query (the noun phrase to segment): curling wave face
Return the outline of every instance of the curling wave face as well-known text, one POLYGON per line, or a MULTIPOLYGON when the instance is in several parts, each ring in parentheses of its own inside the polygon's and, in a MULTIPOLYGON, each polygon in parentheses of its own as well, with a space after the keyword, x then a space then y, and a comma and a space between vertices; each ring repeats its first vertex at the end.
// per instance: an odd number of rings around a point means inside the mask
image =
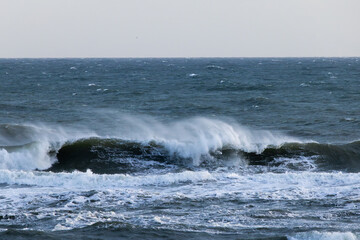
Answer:
POLYGON ((341 170, 351 172, 358 172, 360 169, 360 164, 358 160, 360 157, 360 142, 355 142, 341 145, 337 145, 313 143, 285 143, 277 146, 271 145, 265 148, 260 152, 249 152, 237 147, 228 145, 205 152, 196 159, 190 158, 186 155, 181 155, 181 152, 174 152, 168 149, 165 145, 152 141, 144 143, 114 139, 88 138, 90 139, 83 139, 73 142, 64 144, 56 154, 57 161, 48 170, 57 172, 62 171, 72 171, 74 170, 85 171, 89 169, 96 173, 130 173, 146 171, 149 167, 155 169, 159 170, 165 167, 204 168, 212 170, 222 167, 237 167, 263 166, 267 168, 258 168, 258 170, 263 170, 270 169, 275 172, 280 172, 294 170, 316 170, 320 171, 333 170, 341 170))
POLYGON ((140 169, 144 161, 152 161, 157 165, 161 163, 181 164, 185 166, 195 166, 206 165, 208 160, 213 160, 227 158, 242 159, 240 152, 260 154, 269 146, 278 146, 289 141, 298 141, 293 138, 287 137, 280 134, 275 134, 268 131, 251 130, 236 124, 214 119, 202 118, 193 118, 167 123, 163 123, 149 117, 122 116, 122 128, 113 130, 110 136, 107 131, 101 132, 107 134, 102 136, 91 131, 74 134, 71 129, 52 129, 48 127, 22 126, 14 126, 2 125, 3 136, 1 151, 2 169, 11 169, 26 170, 37 169, 57 171, 85 170, 90 169, 99 173, 111 173, 132 171, 130 166, 133 166, 134 171, 140 169), (14 146, 11 142, 18 142, 16 138, 22 138, 23 144, 14 146), (18 161, 27 161, 32 164, 23 164, 18 161), (142 162, 136 165, 138 161, 142 162), (224 157, 220 156, 224 153, 224 157))
POLYGON ((66 141, 75 141, 80 138, 84 138, 96 135, 90 131, 85 132, 69 128, 65 130, 65 129, 57 126, 53 127, 40 124, 37 125, 31 124, 16 125, 12 124, 2 124, 0 127, 0 169, 19 170, 33 170, 37 169, 41 170, 49 168, 56 160, 54 154, 66 141))
POLYGON ((112 133, 104 131, 106 135, 102 136, 94 130, 76 131, 72 129, 56 128, 51 128, 43 126, 1 125, 0 169, 29 170, 39 169, 57 172, 78 170, 83 171, 89 169, 95 173, 106 174, 143 172, 151 170, 162 171, 201 168, 212 170, 224 167, 236 167, 247 168, 251 166, 265 166, 256 169, 260 171, 269 170, 276 172, 282 172, 292 170, 340 170, 354 172, 360 171, 360 142, 356 141, 351 143, 339 145, 303 141, 277 133, 261 130, 252 130, 233 122, 206 118, 191 118, 168 123, 164 123, 146 116, 122 116, 122 128, 115 129, 112 133), (13 145, 20 142, 22 145, 13 145))

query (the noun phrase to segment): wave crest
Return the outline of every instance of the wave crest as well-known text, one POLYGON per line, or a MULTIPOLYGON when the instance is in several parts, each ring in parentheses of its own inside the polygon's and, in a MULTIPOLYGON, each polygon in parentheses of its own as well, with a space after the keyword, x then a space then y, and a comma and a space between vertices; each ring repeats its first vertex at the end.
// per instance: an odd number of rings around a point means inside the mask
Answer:
POLYGON ((125 173, 146 171, 146 169, 164 169, 172 166, 176 168, 203 167, 210 169, 226 166, 230 163, 245 166, 244 164, 269 166, 275 168, 279 166, 293 167, 297 170, 310 170, 302 168, 312 165, 305 162, 310 159, 315 162, 318 169, 345 170, 355 172, 360 171, 360 141, 342 145, 321 144, 312 142, 308 143, 274 132, 259 130, 252 130, 234 122, 200 117, 170 122, 161 122, 149 117, 124 115, 113 121, 114 125, 109 125, 105 122, 101 131, 97 130, 76 131, 72 129, 52 128, 41 126, 0 125, 0 169, 27 170, 35 169, 57 171, 71 171, 76 170, 85 171, 89 168, 96 173, 125 173), (290 159, 300 159, 304 164, 297 162, 288 164, 290 159))

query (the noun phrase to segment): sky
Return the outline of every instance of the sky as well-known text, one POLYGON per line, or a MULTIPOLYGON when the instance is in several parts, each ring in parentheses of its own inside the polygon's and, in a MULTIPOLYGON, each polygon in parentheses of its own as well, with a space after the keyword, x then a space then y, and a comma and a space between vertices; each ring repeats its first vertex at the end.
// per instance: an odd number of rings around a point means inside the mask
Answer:
POLYGON ((0 58, 23 58, 102 57, 343 57, 360 56, 360 0, 0 0, 0 58))

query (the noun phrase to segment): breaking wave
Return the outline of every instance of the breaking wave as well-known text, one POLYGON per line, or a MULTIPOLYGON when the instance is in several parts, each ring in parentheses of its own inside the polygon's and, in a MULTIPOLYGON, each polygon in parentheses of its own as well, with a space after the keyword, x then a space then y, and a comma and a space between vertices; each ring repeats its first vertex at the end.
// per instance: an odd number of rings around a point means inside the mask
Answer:
POLYGON ((37 125, 27 124, 23 125, 11 124, 0 124, 0 169, 21 170, 47 169, 56 161, 55 154, 58 149, 60 149, 63 144, 68 141, 76 141, 76 139, 92 136, 97 136, 90 133, 85 133, 72 129, 65 129, 58 127, 51 127, 43 125, 37 125))
POLYGON ((236 161, 241 164, 265 166, 275 168, 281 165, 294 170, 310 170, 308 169, 303 169, 303 164, 296 166, 292 160, 301 160, 306 161, 310 159, 315 163, 318 170, 342 170, 352 172, 356 172, 360 171, 360 142, 358 141, 342 145, 337 145, 313 143, 284 143, 278 146, 270 145, 261 151, 251 151, 232 145, 223 145, 218 148, 211 149, 198 157, 200 158, 195 161, 200 163, 194 166, 194 159, 185 154, 180 151, 175 151, 164 144, 153 141, 142 143, 134 141, 127 141, 120 139, 112 139, 88 138, 64 144, 57 154, 57 162, 48 170, 55 171, 70 171, 75 170, 86 171, 88 168, 97 173, 125 173, 141 171, 150 165, 155 168, 161 168, 166 164, 173 164, 185 167, 204 167, 208 169, 212 169, 225 166, 236 161))
POLYGON ((102 131, 96 130, 79 130, 27 125, 0 125, 0 169, 21 170, 46 170, 58 172, 75 170, 84 171, 90 169, 95 173, 121 173, 142 172, 150 168, 159 169, 168 168, 172 166, 184 168, 204 167, 209 170, 234 164, 243 166, 250 165, 268 166, 274 169, 279 165, 301 170, 297 163, 288 163, 295 159, 311 160, 318 170, 343 170, 353 172, 360 172, 360 141, 339 145, 310 142, 303 142, 295 138, 278 133, 261 130, 252 130, 233 122, 206 118, 193 118, 167 123, 161 122, 149 117, 122 116, 119 126, 102 131))

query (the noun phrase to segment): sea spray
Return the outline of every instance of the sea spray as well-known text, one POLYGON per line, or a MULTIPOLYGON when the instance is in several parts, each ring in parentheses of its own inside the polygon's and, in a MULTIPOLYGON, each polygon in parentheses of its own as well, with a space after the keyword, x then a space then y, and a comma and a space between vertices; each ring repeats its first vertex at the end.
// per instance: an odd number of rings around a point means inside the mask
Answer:
MULTIPOLYGON (((106 111, 106 116, 111 119, 110 130, 105 129, 104 133, 108 133, 108 137, 147 143, 153 141, 162 145, 173 155, 177 155, 183 158, 191 158, 195 167, 201 163, 201 157, 205 155, 209 157, 209 153, 214 152, 225 147, 235 148, 247 152, 252 152, 261 153, 267 146, 279 146, 287 142, 302 142, 299 139, 282 134, 264 130, 254 130, 243 126, 233 120, 223 120, 214 118, 198 117, 189 118, 173 121, 161 121, 151 116, 122 114, 106 111)), ((102 115, 102 118, 105 122, 110 121, 102 115)))
POLYGON ((65 142, 79 139, 84 137, 97 136, 89 131, 83 132, 69 128, 64 128, 60 126, 52 126, 38 123, 40 124, 4 125, 0 125, 0 169, 29 170, 41 169, 40 170, 49 168, 56 160, 55 155, 50 153, 55 153, 65 142))
MULTIPOLYGON (((212 158, 211 154, 224 148, 229 148, 236 149, 247 152, 252 152, 261 153, 267 146, 279 146, 287 142, 295 142, 299 141, 298 139, 269 131, 261 130, 252 130, 233 122, 227 122, 222 120, 202 117, 197 117, 170 122, 162 122, 150 116, 145 116, 127 115, 123 114, 117 116, 115 123, 119 124, 113 127, 111 135, 107 130, 110 126, 103 125, 103 132, 95 129, 88 129, 76 130, 58 126, 54 127, 43 125, 30 125, 12 126, 14 134, 7 134, 13 136, 26 135, 27 139, 23 138, 24 142, 29 142, 9 152, 10 146, 2 146, 0 154, 2 160, 0 166, 4 169, 20 169, 24 170, 49 168, 56 160, 50 157, 49 152, 56 152, 66 143, 72 142, 91 137, 102 137, 105 139, 115 139, 139 142, 139 143, 148 144, 152 142, 162 145, 168 152, 170 156, 177 156, 184 159, 190 159, 192 165, 197 166, 201 164, 203 158, 212 158), (26 160, 29 164, 21 164, 26 160)), ((17 139, 6 138, 6 136, 2 136, 3 141, 9 144, 13 141, 15 145, 17 139)))

